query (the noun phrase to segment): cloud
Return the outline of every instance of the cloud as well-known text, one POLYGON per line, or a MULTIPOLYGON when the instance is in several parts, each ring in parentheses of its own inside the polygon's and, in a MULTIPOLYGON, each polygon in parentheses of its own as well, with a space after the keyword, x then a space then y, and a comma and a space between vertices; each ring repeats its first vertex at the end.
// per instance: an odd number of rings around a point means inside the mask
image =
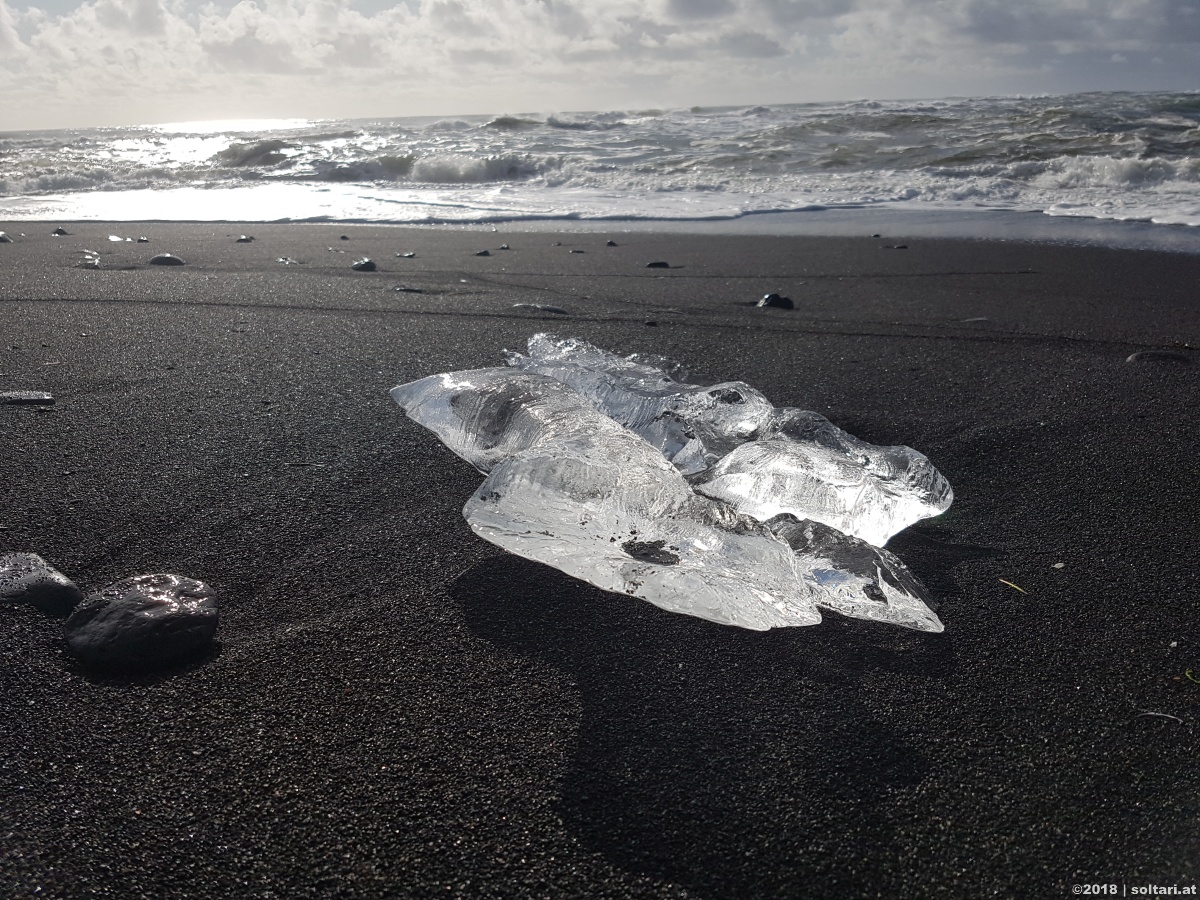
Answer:
POLYGON ((390 5, 378 0, 351 5, 335 0, 211 0, 82 0, 64 15, 33 6, 16 12, 0 0, 0 65, 22 88, 8 93, 0 128, 33 121, 59 125, 237 115, 355 116, 598 108, 619 105, 675 105, 771 102, 1013 89, 1054 90, 1068 72, 1103 89, 1118 69, 1127 80, 1140 72, 1200 88, 1200 10, 1194 0, 599 0, 408 0, 390 5), (1129 61, 1114 67, 1114 53, 1129 61))

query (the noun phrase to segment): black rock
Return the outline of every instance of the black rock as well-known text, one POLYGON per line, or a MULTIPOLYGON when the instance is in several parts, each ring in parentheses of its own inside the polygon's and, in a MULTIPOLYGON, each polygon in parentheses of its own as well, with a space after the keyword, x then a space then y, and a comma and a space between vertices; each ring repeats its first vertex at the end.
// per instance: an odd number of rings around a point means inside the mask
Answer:
POLYGON ((610 240, 609 240, 607 241, 606 242, 606 246, 611 247, 615 247, 619 245, 614 241, 610 240))
POLYGON ((149 261, 150 265, 165 266, 180 266, 185 265, 185 261, 180 258, 169 253, 164 253, 152 257, 149 261))
POLYGON ((756 306, 762 308, 768 307, 772 308, 789 309, 794 309, 794 304, 791 299, 780 295, 776 293, 768 293, 757 302, 756 306))
POLYGON ((144 236, 140 236, 136 239, 136 243, 149 243, 149 238, 144 236))
POLYGON ((509 245, 506 243, 502 243, 498 249, 503 250, 509 250, 511 249, 509 245))
POLYGON ((54 236, 66 236, 70 234, 65 229, 61 227, 57 227, 50 233, 54 236))
POLYGON ((0 602, 29 604, 49 615, 58 616, 67 616, 83 598, 83 593, 69 578, 49 565, 46 561, 36 554, 15 552, 0 554, 0 602))
POLYGON ((85 664, 112 669, 148 669, 168 666, 194 656, 209 647, 218 625, 218 605, 212 590, 201 581, 171 574, 147 574, 121 580, 87 596, 65 622, 64 633, 69 649, 85 664))
POLYGON ((670 267, 669 263, 662 261, 655 261, 646 265, 646 268, 665 269, 669 269, 670 267))
POLYGON ((254 241, 256 239, 252 236, 246 235, 243 234, 234 241, 237 243, 249 243, 254 241))
POLYGON ((485 249, 475 253, 476 256, 481 257, 485 257, 491 255, 490 251, 485 249))
POLYGON ((53 396, 49 393, 41 391, 23 390, 0 392, 0 405, 53 405, 55 401, 53 396))
POLYGON ((377 269, 376 263, 372 260, 364 257, 364 258, 355 262, 351 266, 351 268, 357 271, 371 272, 377 269))
POLYGON ((415 252, 409 251, 410 252, 398 253, 395 255, 399 258, 415 258, 415 252))
POLYGON ((341 235, 340 240, 347 241, 351 240, 350 239, 348 235, 341 235))
POLYGON ((581 249, 571 249, 567 252, 574 254, 580 254, 585 253, 585 251, 581 249))
POLYGON ((13 242, 11 238, 7 236, 4 232, 0 232, 0 243, 11 243, 13 242))

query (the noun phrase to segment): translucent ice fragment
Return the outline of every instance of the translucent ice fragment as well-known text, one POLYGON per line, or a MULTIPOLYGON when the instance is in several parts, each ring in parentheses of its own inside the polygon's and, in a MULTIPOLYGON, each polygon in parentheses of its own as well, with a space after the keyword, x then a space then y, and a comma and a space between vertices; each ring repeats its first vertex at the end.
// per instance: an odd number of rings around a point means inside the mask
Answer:
POLYGON ((647 440, 690 477, 698 492, 732 505, 736 511, 763 521, 781 513, 821 522, 882 547, 891 536, 916 521, 939 514, 949 507, 954 496, 949 484, 925 456, 908 447, 878 447, 853 437, 816 412, 787 408, 775 410, 761 394, 741 381, 702 386, 683 381, 689 374, 682 364, 660 356, 620 357, 577 339, 563 339, 544 333, 529 338, 529 354, 505 353, 509 366, 546 375, 577 389, 594 407, 647 440))
POLYGON ((905 446, 878 447, 859 440, 814 412, 781 408, 774 416, 764 439, 743 444, 717 462, 693 483, 697 492, 729 504, 737 511, 763 521, 781 513, 820 522, 879 546, 911 523, 939 514, 950 506, 954 496, 950 484, 922 453, 905 446))
POLYGON ((874 620, 928 632, 943 632, 944 626, 927 604, 928 597, 924 588, 902 561, 889 552, 818 522, 799 520, 785 513, 764 523, 793 549, 797 574, 808 584, 815 605, 850 617, 874 620))
MULTIPOLYGON (((553 442, 560 433, 575 433, 581 402, 579 395, 548 377, 505 368, 490 368, 439 374, 393 388, 389 394, 409 417, 436 434, 448 448, 485 474, 497 464, 544 442, 553 442)), ((588 409, 589 419, 600 433, 622 441, 632 437, 615 423, 588 409)))
POLYGON ((757 436, 769 423, 773 407, 758 391, 743 382, 728 382, 704 386, 675 380, 668 371, 678 374, 685 372, 679 364, 658 356, 647 362, 621 357, 574 338, 563 339, 542 332, 528 339, 528 355, 509 351, 504 355, 508 365, 521 370, 546 375, 575 389, 594 407, 656 447, 685 474, 699 473, 738 445, 757 436))
POLYGON ((682 476, 658 451, 593 408, 573 390, 547 377, 504 368, 437 375, 393 389, 392 395, 411 417, 437 434, 455 452, 490 475, 468 501, 463 514, 478 535, 515 554, 548 564, 604 589, 639 597, 666 609, 752 629, 814 624, 821 618, 809 597, 809 587, 796 576, 791 549, 767 528, 693 492, 682 476))

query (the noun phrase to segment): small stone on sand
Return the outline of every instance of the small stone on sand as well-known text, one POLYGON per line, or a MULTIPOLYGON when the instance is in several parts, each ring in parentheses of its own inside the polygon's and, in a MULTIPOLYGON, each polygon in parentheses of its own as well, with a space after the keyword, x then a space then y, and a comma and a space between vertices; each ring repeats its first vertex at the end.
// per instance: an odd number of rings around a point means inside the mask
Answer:
POLYGON ((7 236, 4 232, 0 232, 0 243, 11 243, 13 242, 11 238, 7 236))
POLYGON ((15 604, 28 604, 49 615, 67 616, 83 598, 83 593, 67 576, 52 567, 42 557, 31 553, 13 552, 0 554, 0 601, 15 604))
POLYGON ((609 240, 607 241, 606 242, 606 246, 609 247, 615 247, 619 245, 614 241, 610 240, 609 240))
POLYGON ((1192 358, 1181 352, 1166 350, 1147 350, 1133 353, 1125 359, 1126 363, 1153 362, 1165 362, 1190 363, 1192 358))
POLYGON ((768 293, 757 302, 756 306, 762 308, 767 308, 794 309, 794 302, 789 298, 776 293, 768 293))
POLYGON ((255 241, 255 237, 243 234, 236 239, 235 240, 236 243, 249 243, 255 241))
POLYGON ((89 595, 78 605, 65 623, 64 633, 69 649, 86 664, 110 668, 141 669, 167 666, 195 655, 209 646, 218 626, 218 604, 212 590, 201 581, 166 573, 142 575, 122 580, 89 595))
POLYGON ((486 257, 491 255, 490 251, 485 249, 474 254, 479 257, 486 257))
POLYGON ((409 251, 410 252, 398 253, 395 255, 400 258, 415 258, 415 252, 409 251))
POLYGON ((662 261, 655 261, 646 265, 646 268, 669 269, 670 267, 669 263, 662 261))
POLYGON ((185 265, 185 261, 180 258, 169 253, 164 253, 152 257, 149 261, 150 265, 165 266, 181 266, 185 265))
POLYGON ((0 405, 53 405, 55 401, 53 396, 47 392, 27 390, 17 390, 0 393, 0 405))
POLYGON ((365 257, 351 264, 351 268, 357 271, 369 272, 376 271, 377 267, 375 261, 365 257))
POLYGON ((54 236, 66 236, 70 234, 65 229, 61 227, 57 227, 50 233, 54 236))

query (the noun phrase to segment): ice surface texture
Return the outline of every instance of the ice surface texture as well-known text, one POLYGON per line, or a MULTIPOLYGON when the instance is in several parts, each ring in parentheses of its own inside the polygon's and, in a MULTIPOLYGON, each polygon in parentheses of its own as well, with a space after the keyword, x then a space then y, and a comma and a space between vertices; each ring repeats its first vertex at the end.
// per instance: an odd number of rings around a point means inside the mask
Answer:
MULTIPOLYGON (((710 453, 709 446, 735 449, 763 425, 721 407, 739 405, 713 396, 712 389, 676 381, 668 376, 670 360, 625 360, 622 377, 636 382, 632 414, 616 420, 598 409, 595 400, 614 382, 575 372, 569 364, 555 367, 555 375, 518 368, 491 368, 434 375, 393 389, 391 395, 413 420, 434 432, 449 448, 488 476, 463 509, 475 533, 517 555, 543 562, 607 590, 638 596, 666 609, 754 629, 820 622, 818 607, 928 631, 942 631, 942 625, 925 604, 923 589, 898 559, 860 539, 785 511, 756 520, 726 502, 699 495, 668 456, 698 440, 697 454, 710 453), (659 430, 653 417, 670 423, 659 430), (640 431, 662 439, 648 442, 640 431)), ((740 393, 767 427, 775 418, 770 405, 750 386, 732 382, 717 388, 740 393)), ((575 341, 588 360, 617 358, 575 341)))
POLYGON ((597 409, 657 447, 704 495, 729 503, 738 511, 763 521, 782 512, 820 522, 880 546, 908 525, 946 510, 953 500, 951 486, 923 454, 905 446, 879 447, 862 442, 814 412, 788 408, 776 409, 756 390, 742 381, 705 385, 687 383, 688 373, 681 364, 662 358, 623 358, 576 339, 561 339, 543 332, 528 339, 528 355, 507 352, 508 364, 523 371, 540 373, 573 387, 597 409))

